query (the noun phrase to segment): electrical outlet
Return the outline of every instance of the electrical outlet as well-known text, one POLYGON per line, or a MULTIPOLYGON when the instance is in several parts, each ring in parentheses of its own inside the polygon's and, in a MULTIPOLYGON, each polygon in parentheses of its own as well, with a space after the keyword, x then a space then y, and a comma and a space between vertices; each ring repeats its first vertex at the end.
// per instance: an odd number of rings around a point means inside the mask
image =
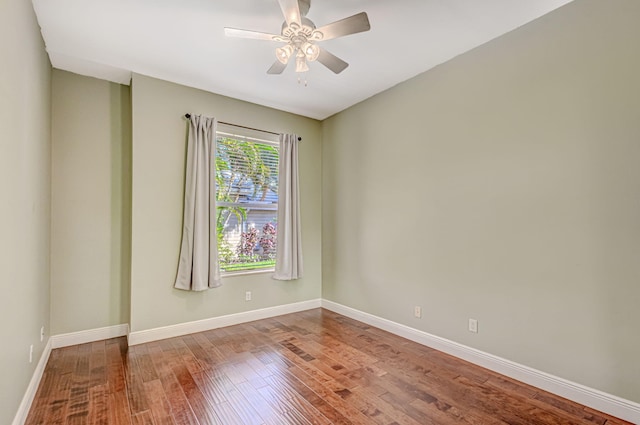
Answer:
POLYGON ((45 332, 45 328, 46 327, 42 326, 40 332, 40 341, 43 342, 44 340, 45 332))
POLYGON ((414 317, 419 318, 421 318, 421 307, 419 306, 415 306, 414 309, 414 317))
POLYGON ((251 291, 246 291, 245 294, 245 301, 251 301, 252 299, 252 295, 251 291))
POLYGON ((471 319, 471 317, 468 321, 468 329, 470 332, 477 333, 478 331, 478 321, 475 319, 471 319))
POLYGON ((29 363, 32 363, 33 359, 33 345, 30 345, 29 354, 29 363))

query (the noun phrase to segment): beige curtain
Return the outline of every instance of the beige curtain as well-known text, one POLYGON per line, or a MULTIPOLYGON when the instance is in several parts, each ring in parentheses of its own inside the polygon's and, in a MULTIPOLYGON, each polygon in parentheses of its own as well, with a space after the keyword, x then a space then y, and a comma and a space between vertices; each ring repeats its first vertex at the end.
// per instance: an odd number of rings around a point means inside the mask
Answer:
POLYGON ((215 180, 215 144, 216 120, 198 115, 190 115, 189 123, 184 200, 183 231, 178 270, 174 287, 182 290, 200 291, 216 287, 221 285, 217 248, 215 202, 216 197, 215 180))
POLYGON ((298 148, 299 140, 296 135, 288 134, 281 134, 279 140, 280 146, 279 169, 278 210, 276 261, 275 271, 273 278, 279 280, 293 280, 303 277, 303 266, 299 198, 298 167, 298 148))

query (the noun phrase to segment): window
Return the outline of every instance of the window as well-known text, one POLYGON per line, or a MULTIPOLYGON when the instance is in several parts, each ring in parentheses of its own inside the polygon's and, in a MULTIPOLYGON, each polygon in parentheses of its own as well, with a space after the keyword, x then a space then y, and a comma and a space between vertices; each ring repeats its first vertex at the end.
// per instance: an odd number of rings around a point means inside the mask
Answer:
POLYGON ((277 233, 278 185, 278 148, 277 136, 269 137, 273 140, 266 139, 264 134, 244 130, 240 136, 237 128, 219 124, 216 139, 216 228, 220 268, 222 272, 234 272, 273 269, 275 264, 277 233))

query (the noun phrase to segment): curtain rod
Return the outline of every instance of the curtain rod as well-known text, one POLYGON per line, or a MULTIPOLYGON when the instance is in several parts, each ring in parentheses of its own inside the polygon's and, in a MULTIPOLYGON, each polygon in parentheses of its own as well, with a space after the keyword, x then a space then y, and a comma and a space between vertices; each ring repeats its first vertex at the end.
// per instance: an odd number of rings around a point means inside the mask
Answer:
MULTIPOLYGON (((275 132, 264 130, 249 127, 235 124, 221 121, 217 121, 221 124, 223 124, 240 128, 256 131, 262 132, 275 135, 279 135, 280 134, 275 132)), ((185 113, 185 118, 190 119, 191 115, 191 114, 187 113, 186 115, 185 113)), ((303 139, 300 137, 298 137, 298 141, 300 141, 303 139)))

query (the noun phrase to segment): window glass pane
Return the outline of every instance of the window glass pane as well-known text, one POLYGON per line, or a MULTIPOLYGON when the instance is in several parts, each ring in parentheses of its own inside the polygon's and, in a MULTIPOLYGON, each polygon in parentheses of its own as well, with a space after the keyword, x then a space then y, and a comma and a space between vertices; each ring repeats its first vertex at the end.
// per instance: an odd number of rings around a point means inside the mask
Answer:
POLYGON ((217 207, 216 215, 219 257, 221 270, 228 272, 273 268, 275 264, 275 251, 277 239, 278 177, 278 147, 270 142, 262 142, 218 134, 217 140, 216 169, 217 207))

